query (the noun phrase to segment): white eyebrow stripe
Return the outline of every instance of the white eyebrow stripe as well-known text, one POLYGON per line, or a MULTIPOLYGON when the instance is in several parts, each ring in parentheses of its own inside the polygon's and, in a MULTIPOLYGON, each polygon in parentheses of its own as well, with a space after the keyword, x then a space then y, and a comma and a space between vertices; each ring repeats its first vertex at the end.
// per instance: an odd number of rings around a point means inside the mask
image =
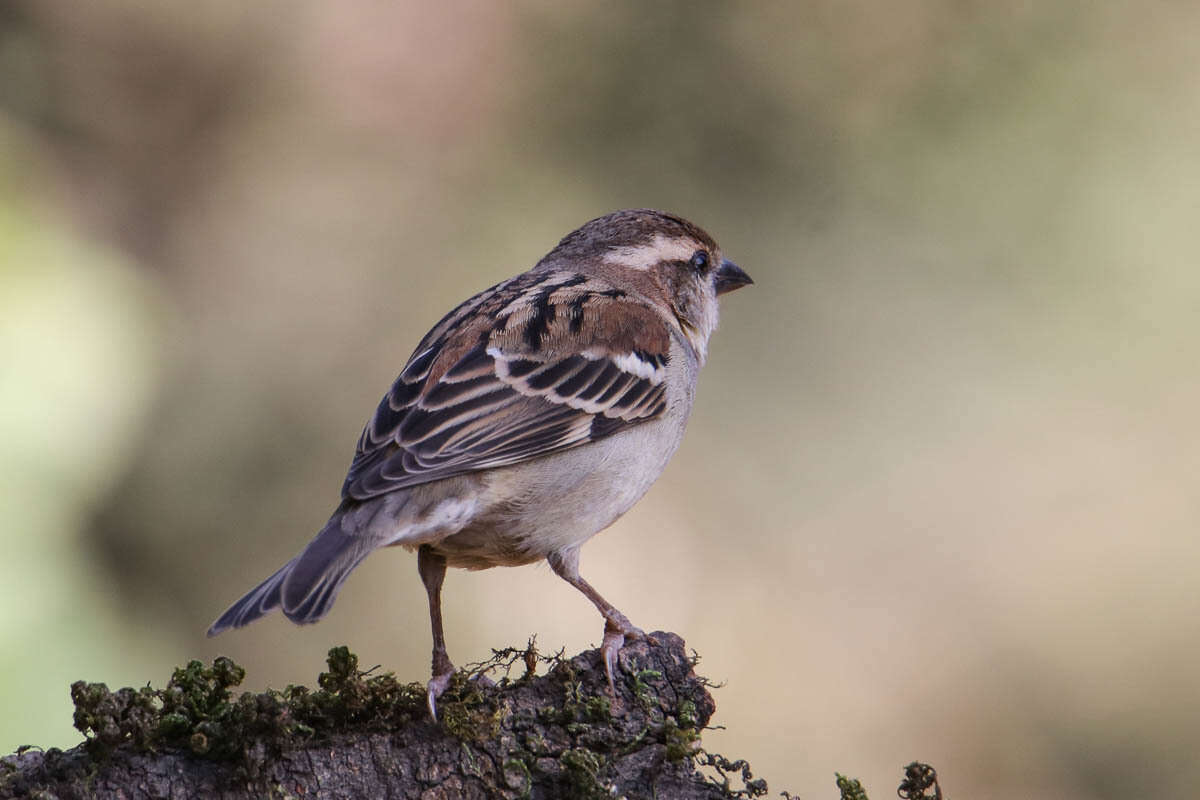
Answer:
POLYGON ((603 259, 607 263, 638 270, 648 270, 662 261, 689 260, 698 247, 697 243, 690 238, 671 237, 659 232, 650 243, 634 247, 615 248, 608 250, 603 259))

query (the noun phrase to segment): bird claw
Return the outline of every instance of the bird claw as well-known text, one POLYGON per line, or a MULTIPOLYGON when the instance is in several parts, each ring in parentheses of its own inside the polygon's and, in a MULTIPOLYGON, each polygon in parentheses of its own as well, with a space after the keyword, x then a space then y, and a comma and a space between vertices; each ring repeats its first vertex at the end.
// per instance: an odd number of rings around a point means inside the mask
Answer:
POLYGON ((614 676, 617 666, 619 653, 626 641, 646 640, 653 644, 658 643, 653 638, 648 636, 640 629, 634 626, 622 615, 618 615, 614 618, 607 618, 606 622, 601 651, 604 662, 606 675, 611 694, 616 697, 614 676))
MULTIPOLYGON (((449 686, 454 673, 452 669, 450 672, 435 676, 427 683, 427 700, 429 711, 434 722, 438 721, 436 702, 449 686)), ((486 675, 481 673, 468 678, 470 682, 477 684, 485 689, 496 689, 498 684, 486 675)))
POLYGON ((430 714, 433 721, 437 722, 438 718, 436 704, 437 700, 448 687, 454 672, 452 671, 433 676, 427 685, 427 701, 430 714))

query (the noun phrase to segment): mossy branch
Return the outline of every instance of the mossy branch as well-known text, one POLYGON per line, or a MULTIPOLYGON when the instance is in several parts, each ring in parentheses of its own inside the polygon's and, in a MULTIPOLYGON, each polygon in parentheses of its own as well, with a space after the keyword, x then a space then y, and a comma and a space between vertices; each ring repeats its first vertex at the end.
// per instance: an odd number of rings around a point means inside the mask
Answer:
POLYGON ((428 719, 423 685, 398 682, 391 673, 360 672, 356 657, 344 647, 332 649, 316 689, 292 686, 280 691, 233 694, 245 671, 228 659, 219 658, 207 667, 196 661, 176 670, 165 688, 108 690, 103 684, 74 683, 75 723, 87 739, 71 751, 25 749, 0 760, 0 798, 31 797, 61 800, 103 797, 144 798, 423 798, 711 798, 766 796, 766 782, 753 777, 747 764, 703 751, 699 738, 715 709, 708 682, 694 673, 695 661, 677 635, 659 632, 622 650, 615 698, 608 691, 599 651, 593 649, 570 659, 539 654, 533 644, 496 652, 492 659, 459 672, 439 703, 440 723, 428 719))

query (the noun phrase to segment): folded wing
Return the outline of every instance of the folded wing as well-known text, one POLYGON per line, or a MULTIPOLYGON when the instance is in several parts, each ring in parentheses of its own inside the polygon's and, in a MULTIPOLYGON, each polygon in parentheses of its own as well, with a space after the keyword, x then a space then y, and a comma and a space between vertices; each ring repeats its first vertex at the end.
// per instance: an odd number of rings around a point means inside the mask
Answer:
POLYGON ((512 464, 585 444, 661 415, 666 409, 665 382, 671 339, 667 322, 649 306, 596 279, 565 273, 529 273, 497 286, 463 304, 435 326, 406 365, 363 432, 343 488, 344 498, 359 500, 456 475, 512 464))

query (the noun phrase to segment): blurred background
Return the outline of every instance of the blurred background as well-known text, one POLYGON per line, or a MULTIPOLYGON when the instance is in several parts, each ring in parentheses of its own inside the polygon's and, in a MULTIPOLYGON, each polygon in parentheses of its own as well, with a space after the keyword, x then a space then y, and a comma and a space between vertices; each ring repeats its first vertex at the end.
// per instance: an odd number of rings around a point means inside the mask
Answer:
MULTIPOLYGON (((888 797, 910 759, 934 763, 952 798, 1187 796, 1199 780, 1200 676, 1200 434, 1200 268, 1200 77, 1194 48, 1200 5, 846 0, 793 4, 485 2, 172 2, 17 0, 0 7, 0 748, 74 745, 68 683, 163 684, 175 664, 225 653, 248 667, 247 689, 314 681, 329 647, 342 643, 407 680, 426 680, 430 645, 425 599, 411 554, 390 550, 366 561, 323 624, 299 629, 277 616, 211 641, 202 634, 217 613, 302 548, 332 510, 360 428, 422 334, 458 300, 529 266, 579 223, 619 207, 662 206, 706 226, 758 284, 726 298, 685 445, 645 501, 584 549, 583 574, 641 627, 679 631, 722 687, 708 748, 744 758, 777 790, 832 798, 834 770, 860 776, 873 796, 888 797)), ((537 634, 541 647, 576 652, 601 638, 595 609, 543 566, 449 575, 445 597, 450 654, 460 665, 537 634)))

